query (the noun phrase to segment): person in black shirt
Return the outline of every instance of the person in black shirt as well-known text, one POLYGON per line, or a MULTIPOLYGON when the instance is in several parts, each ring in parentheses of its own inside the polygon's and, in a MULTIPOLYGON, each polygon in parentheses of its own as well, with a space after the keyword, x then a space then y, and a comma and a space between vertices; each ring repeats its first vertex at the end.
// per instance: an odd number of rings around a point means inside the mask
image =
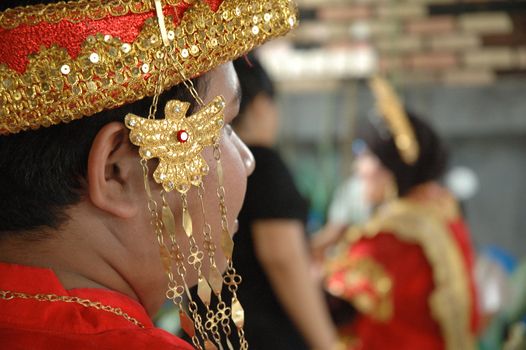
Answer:
POLYGON ((238 295, 246 314, 245 330, 250 349, 257 350, 290 350, 313 349, 328 350, 337 348, 337 336, 319 287, 310 271, 310 257, 308 252, 305 228, 308 206, 296 188, 291 175, 278 153, 272 149, 278 133, 279 117, 273 98, 274 92, 273 84, 255 57, 239 58, 234 64, 239 78, 243 96, 241 102, 240 113, 233 126, 234 130, 249 147, 256 160, 256 169, 248 180, 246 198, 239 216, 239 230, 234 239, 236 246, 233 261, 243 279, 238 295))

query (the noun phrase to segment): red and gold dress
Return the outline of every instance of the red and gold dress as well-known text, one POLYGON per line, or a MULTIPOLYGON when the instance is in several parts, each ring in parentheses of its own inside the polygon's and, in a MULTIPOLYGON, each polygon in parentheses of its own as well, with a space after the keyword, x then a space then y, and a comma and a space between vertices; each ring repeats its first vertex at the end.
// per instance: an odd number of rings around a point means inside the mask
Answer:
POLYGON ((400 199, 383 207, 364 228, 349 230, 336 255, 327 265, 328 273, 326 283, 328 292, 351 303, 360 312, 352 323, 340 328, 342 338, 347 339, 348 349, 384 350, 388 349, 463 350, 474 349, 474 341, 478 320, 476 296, 472 275, 473 254, 468 231, 453 199, 449 198, 427 203, 400 199))
POLYGON ((99 350, 106 349, 157 349, 188 350, 193 349, 190 345, 176 337, 154 326, 144 308, 137 302, 122 294, 108 290, 85 288, 81 289, 65 290, 54 273, 47 269, 0 263, 0 348, 12 350, 19 349, 51 350, 72 349, 95 349, 99 350))

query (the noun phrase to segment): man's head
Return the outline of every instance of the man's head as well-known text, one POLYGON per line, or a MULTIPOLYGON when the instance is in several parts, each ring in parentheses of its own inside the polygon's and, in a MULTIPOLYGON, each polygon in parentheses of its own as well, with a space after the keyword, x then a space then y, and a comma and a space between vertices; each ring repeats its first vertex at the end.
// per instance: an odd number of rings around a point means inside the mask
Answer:
MULTIPOLYGON (((144 180, 143 173, 135 147, 131 146, 127 138, 128 132, 121 122, 108 124, 100 130, 94 141, 89 155, 87 176, 89 200, 82 207, 90 214, 96 225, 108 229, 124 249, 122 261, 127 261, 122 271, 132 280, 139 295, 144 295, 143 304, 147 305, 149 300, 161 301, 159 291, 163 290, 166 282, 159 256, 158 244, 152 232, 150 214, 147 207, 148 198, 144 189, 144 180)), ((228 126, 222 130, 220 147, 224 174, 229 227, 235 227, 235 220, 241 208, 246 186, 246 178, 253 168, 254 162, 251 154, 228 126)), ((225 115, 225 122, 230 124, 237 114, 239 103, 239 89, 237 79, 231 64, 221 66, 206 74, 207 90, 202 96, 206 104, 221 93, 226 102, 225 115)), ((216 165, 211 148, 206 148, 202 155, 210 166, 210 175, 203 178, 203 183, 205 190, 203 203, 206 214, 206 222, 210 224, 214 241, 217 247, 221 247, 221 218, 216 191, 218 186, 216 171, 216 165)), ((201 205, 196 188, 192 188, 188 195, 188 205, 193 221, 193 227, 198 243, 203 250, 203 233, 204 224, 201 205)), ((182 206, 180 198, 176 193, 172 192, 166 196, 175 215, 178 239, 182 252, 187 252, 191 249, 182 228, 182 206)), ((187 266, 187 283, 191 285, 196 283, 196 272, 191 266, 187 266)), ((220 270, 225 268, 225 258, 219 249, 216 254, 216 261, 220 270)), ((159 193, 162 188, 149 177, 152 193, 159 193)), ((105 252, 107 260, 114 260, 114 249, 105 252)), ((154 170, 155 162, 150 161, 150 170, 154 170)), ((160 197, 156 197, 157 202, 161 203, 160 197)), ((205 260, 204 269, 208 268, 205 260)))
MULTIPOLYGON (((247 176, 255 166, 251 154, 228 125, 221 129, 219 138, 211 138, 218 148, 209 147, 200 152, 210 168, 208 176, 203 177, 204 193, 192 187, 185 198, 176 191, 166 193, 151 177, 159 162, 155 159, 147 160, 129 140, 129 131, 123 120, 128 113, 146 117, 157 108, 159 119, 168 100, 194 102, 202 99, 205 105, 221 94, 225 102, 223 114, 225 124, 230 124, 238 113, 240 96, 238 80, 230 60, 273 37, 288 32, 296 23, 295 6, 287 0, 252 1, 241 4, 233 0, 172 3, 163 1, 161 8, 149 0, 117 1, 109 2, 70 1, 67 6, 53 1, 6 1, 2 8, 40 3, 49 5, 11 9, 0 14, 0 174, 4 210, 0 217, 0 260, 53 268, 67 289, 88 286, 116 290, 136 298, 152 313, 160 305, 167 280, 164 270, 171 267, 179 285, 194 285, 197 274, 188 257, 215 247, 217 268, 224 269, 226 260, 221 251, 221 235, 227 224, 232 230, 243 199, 247 176), (170 256, 159 254, 159 244, 171 226, 164 216, 167 203, 175 216, 177 250, 172 240, 170 256), (191 213, 197 252, 183 230, 183 212, 191 213), (208 223, 214 244, 203 244, 204 225, 208 223), (187 270, 182 273, 176 261, 183 261, 187 270), (252 22, 257 15, 261 20, 255 26, 252 22), (191 83, 185 78, 200 76, 191 83), (172 267, 160 257, 171 259, 172 267), (225 206, 217 197, 225 198, 225 206)), ((171 155, 181 161, 181 171, 195 165, 195 159, 187 159, 179 147, 171 155)), ((202 273, 207 277, 208 259, 203 259, 202 273)), ((189 113, 197 112, 201 107, 194 103, 189 113)), ((206 130, 203 121, 195 129, 206 130)))
MULTIPOLYGON (((158 248, 151 227, 140 159, 136 147, 129 142, 128 131, 122 122, 127 112, 146 116, 152 99, 145 99, 132 104, 73 122, 35 131, 0 137, 0 180, 4 184, 0 190, 3 200, 0 212, 1 238, 11 241, 26 241, 29 246, 33 240, 79 240, 78 233, 95 232, 80 238, 84 250, 91 249, 113 265, 131 284, 145 305, 153 303, 152 310, 159 304, 159 292, 166 285, 160 262, 158 248), (111 236, 102 237, 99 232, 104 232, 111 236), (73 228, 79 232, 71 232, 73 228)), ((252 170, 254 162, 250 153, 228 125, 221 134, 222 163, 224 168, 229 224, 233 227, 244 196, 246 177, 252 170)), ((236 117, 239 106, 239 88, 236 75, 230 63, 217 68, 198 79, 196 85, 206 103, 221 93, 226 101, 225 122, 229 123, 236 117)), ((221 219, 216 195, 217 179, 212 175, 204 178, 205 195, 204 200, 208 223, 212 226, 216 245, 220 246, 221 219)), ((200 215, 201 209, 196 189, 189 192, 189 207, 193 215, 195 231, 202 232, 203 221, 200 215)), ((193 101, 185 86, 177 86, 162 95, 161 104, 170 99, 193 101)), ((215 162, 210 148, 203 153, 211 168, 211 174, 215 173, 215 162)), ((180 199, 174 195, 169 197, 175 213, 181 212, 180 199)), ((183 250, 187 251, 183 230, 179 230, 183 250)), ((218 253, 218 268, 224 268, 224 257, 218 253)), ((160 190, 160 186, 151 180, 150 187, 160 190)), ((70 254, 66 251, 56 251, 55 255, 70 254)), ((189 279, 190 284, 195 283, 195 276, 189 279)), ((151 169, 156 166, 152 160, 151 169)))

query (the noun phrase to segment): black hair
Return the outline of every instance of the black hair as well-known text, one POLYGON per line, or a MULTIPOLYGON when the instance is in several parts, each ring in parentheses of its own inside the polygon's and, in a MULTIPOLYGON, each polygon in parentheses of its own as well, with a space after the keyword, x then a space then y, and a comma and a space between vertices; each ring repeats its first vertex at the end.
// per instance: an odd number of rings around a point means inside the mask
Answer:
MULTIPOLYGON (((86 176, 88 155, 95 137, 102 127, 113 121, 122 122, 127 112, 147 117, 152 98, 145 98, 136 102, 74 121, 32 131, 21 132, 17 134, 0 136, 0 232, 11 232, 28 231, 45 227, 57 228, 66 220, 65 209, 81 200, 86 188, 86 176)), ((170 98, 186 101, 194 101, 186 88, 181 84, 160 95, 157 118, 163 114, 163 107, 170 98)))
POLYGON ((438 135, 429 124, 415 114, 408 112, 409 121, 414 130, 420 150, 419 156, 415 164, 411 165, 404 162, 396 146, 393 138, 380 116, 368 120, 358 132, 358 137, 364 141, 371 152, 378 157, 383 165, 394 174, 400 196, 404 196, 414 187, 427 182, 440 180, 446 170, 448 163, 448 153, 443 143, 438 135))
POLYGON ((232 61, 239 79, 242 96, 240 104, 239 116, 233 120, 234 126, 239 124, 242 120, 247 107, 253 102, 256 97, 262 93, 266 94, 269 98, 274 98, 275 92, 274 84, 258 59, 253 55, 248 55, 232 61))
MULTIPOLYGON (((114 121, 123 122, 125 116, 128 112, 147 117, 152 98, 143 99, 111 110, 107 110, 72 122, 20 133, 0 136, 0 238, 8 233, 37 230, 45 227, 58 228, 67 218, 65 211, 67 207, 79 202, 85 193, 86 185, 87 160, 94 138, 103 126, 114 121)), ((157 118, 163 114, 163 107, 169 99, 175 99, 192 102, 193 98, 186 88, 181 84, 161 94, 157 118)), ((0 10, 20 6, 58 2, 54 0, 3 0, 0 4, 0 10)), ((194 81, 199 90, 206 85, 202 77, 194 81)), ((192 103, 191 110, 196 106, 192 103)))

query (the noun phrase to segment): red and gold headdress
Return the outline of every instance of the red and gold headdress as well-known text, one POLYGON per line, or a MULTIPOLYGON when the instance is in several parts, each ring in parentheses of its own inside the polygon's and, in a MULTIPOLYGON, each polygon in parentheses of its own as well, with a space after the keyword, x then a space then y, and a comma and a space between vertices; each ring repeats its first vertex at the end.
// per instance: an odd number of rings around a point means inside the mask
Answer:
POLYGON ((249 347, 243 334, 244 312, 236 294, 241 279, 232 264, 233 244, 228 225, 219 142, 223 119, 224 99, 219 95, 206 106, 189 80, 240 56, 271 38, 285 34, 297 24, 297 10, 291 0, 77 0, 9 9, 0 13, 0 136, 72 121, 151 96, 153 101, 149 117, 127 114, 125 124, 130 130, 130 139, 139 149, 154 231, 160 246, 160 254, 169 282, 167 295, 180 309, 181 324, 198 349, 218 349, 225 338, 230 349, 231 322, 236 326, 242 349, 249 347), (213 147, 219 185, 217 191, 222 228, 222 250, 229 264, 223 277, 215 262, 215 248, 210 225, 206 223, 203 199, 204 188, 202 179, 210 170, 201 153, 204 147, 213 147), (165 105, 165 119, 155 119, 159 95, 167 89, 183 82, 201 107, 195 114, 187 116, 189 102, 172 100, 165 105), (204 247, 198 245, 187 201, 187 193, 192 187, 197 188, 205 224, 202 232, 204 247), (180 248, 175 219, 166 196, 171 191, 180 193, 182 204, 182 229, 191 251, 185 254, 180 248), (206 308, 206 320, 199 315, 197 304, 192 298, 185 279, 187 268, 195 269, 198 276, 198 296, 206 308), (161 186, 160 197, 163 203, 157 203, 148 179, 148 159, 159 159, 153 178, 161 186), (227 286, 232 295, 231 302, 220 299, 223 285, 227 286), (205 276, 202 267, 204 259, 209 259, 209 273, 205 276), (217 311, 211 310, 211 300, 213 293, 217 298, 217 311), (188 306, 182 304, 186 296, 188 306))
POLYGON ((166 65, 162 89, 173 86, 241 55, 271 38, 285 34, 296 25, 296 11, 293 4, 286 0, 237 1, 207 0, 162 0, 166 32, 160 33, 154 0, 80 0, 8 9, 0 14, 0 134, 6 134, 66 122, 154 95, 162 62, 166 65), (170 48, 165 52, 162 48, 166 39, 170 48))

